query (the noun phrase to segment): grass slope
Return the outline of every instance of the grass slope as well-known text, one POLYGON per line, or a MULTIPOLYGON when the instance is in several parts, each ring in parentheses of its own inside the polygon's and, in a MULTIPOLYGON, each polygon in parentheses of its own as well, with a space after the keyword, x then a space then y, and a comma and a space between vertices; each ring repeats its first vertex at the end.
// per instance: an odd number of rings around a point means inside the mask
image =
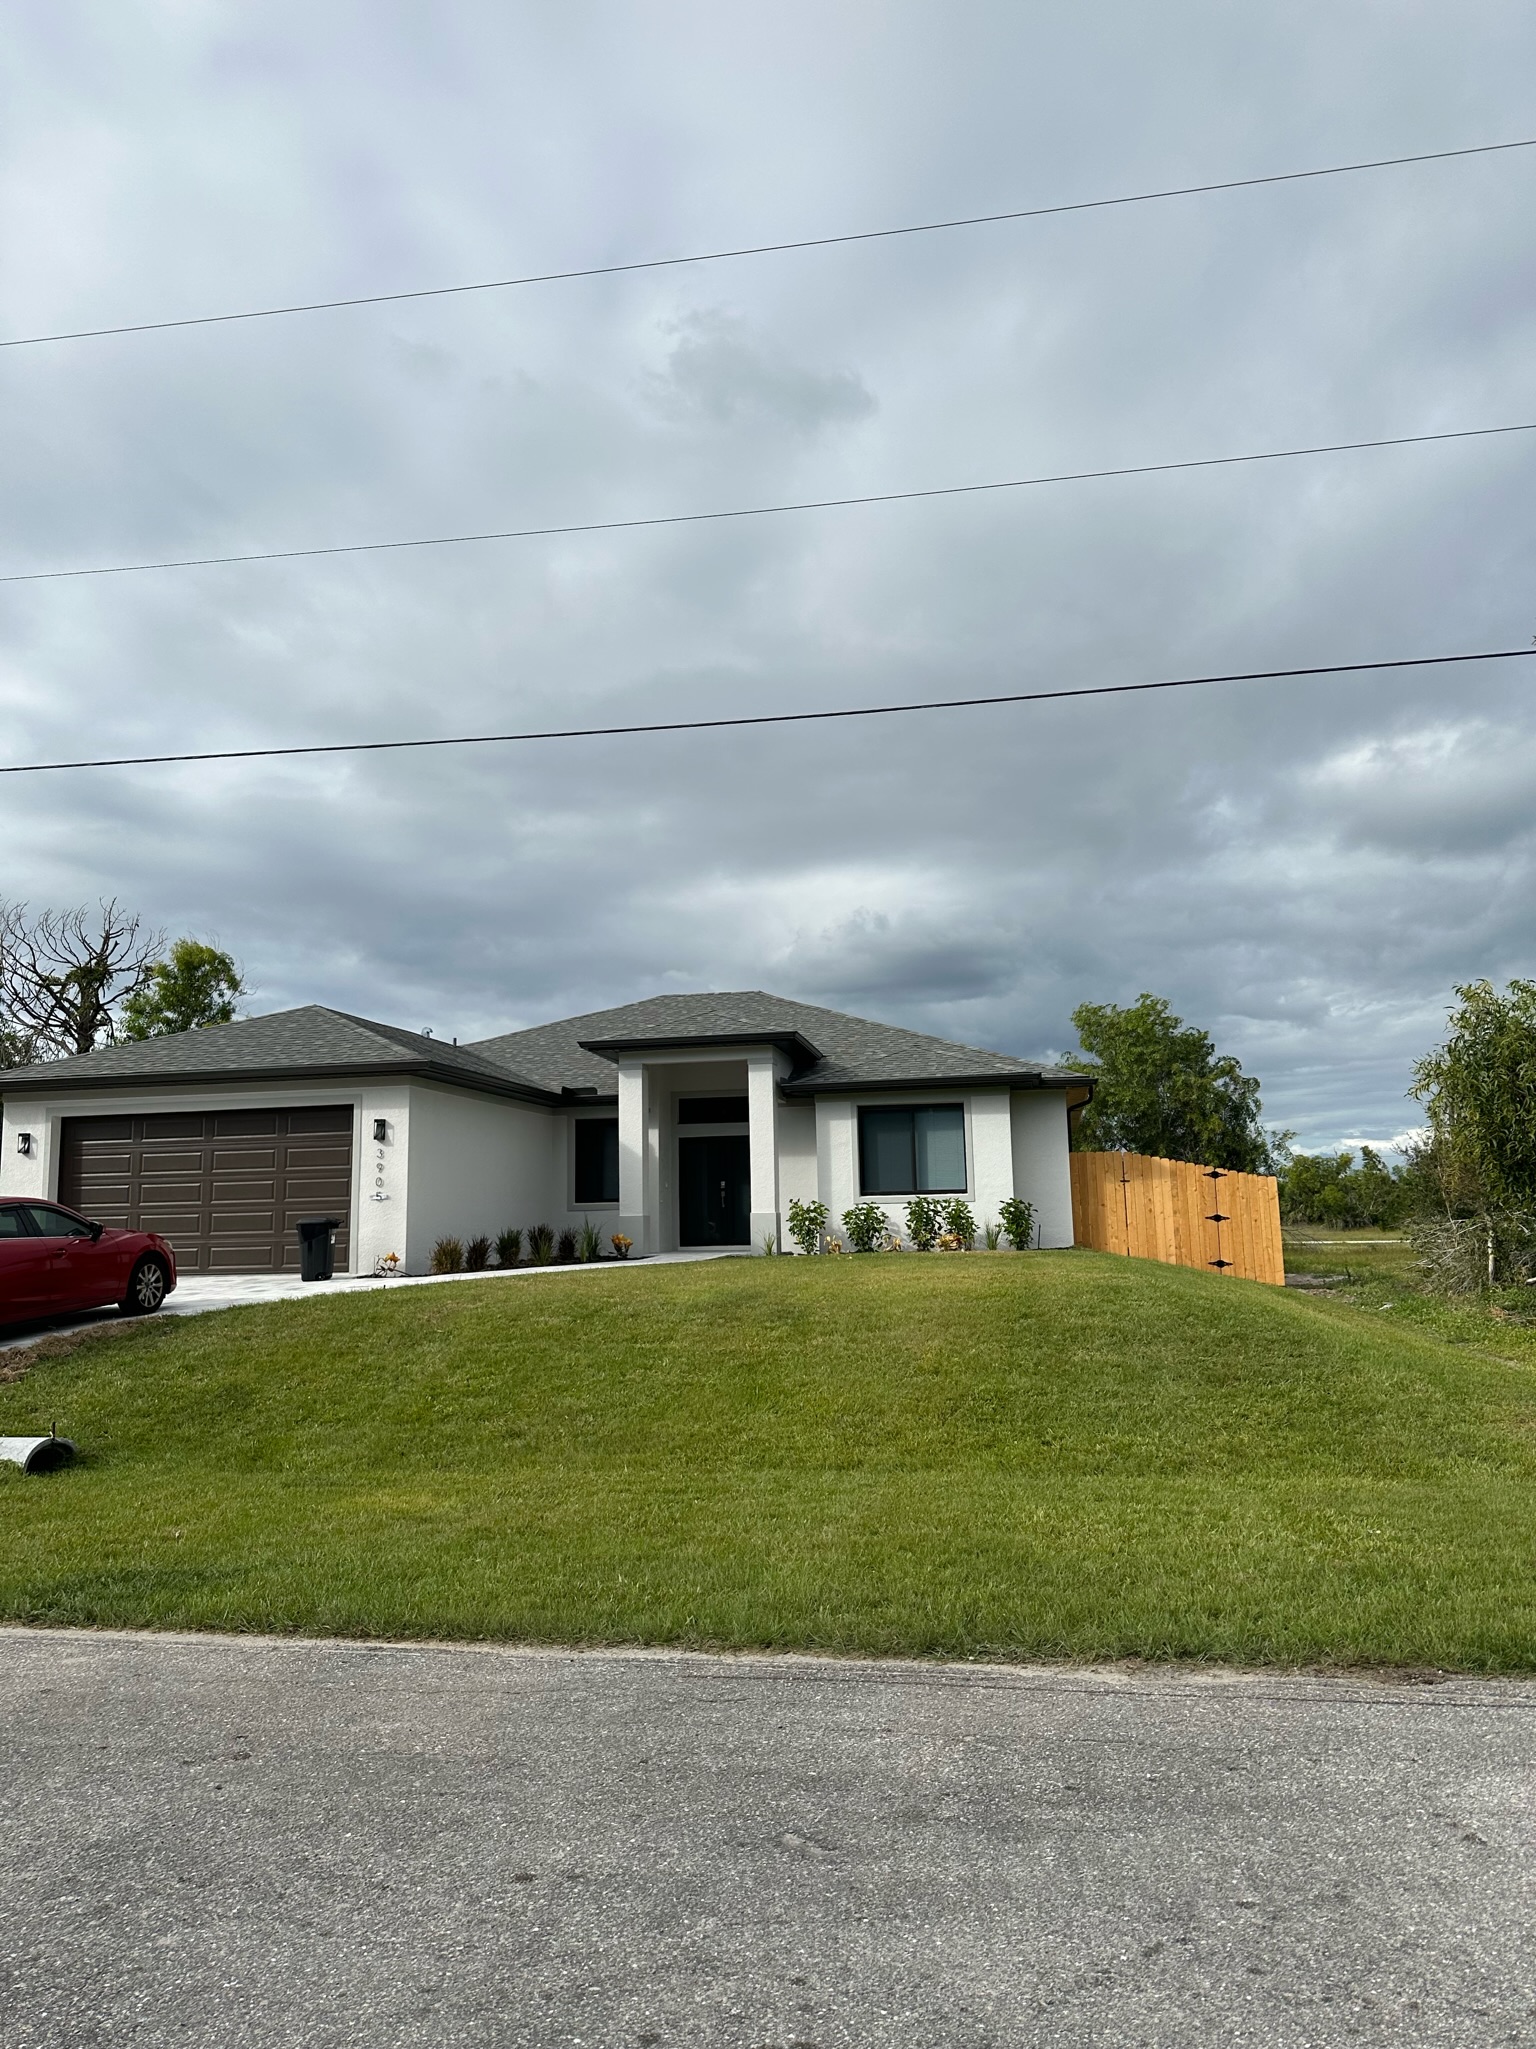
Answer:
POLYGON ((81 1441, 84 1464, 45 1481, 0 1470, 0 1615, 16 1620, 348 1633, 764 1646, 948 1655, 1378 1663, 1514 1670, 1536 1667, 1536 1371, 1329 1302, 1143 1262, 1072 1254, 750 1261, 336 1297, 159 1322, 46 1361, 0 1392, 0 1433, 58 1426, 81 1441))

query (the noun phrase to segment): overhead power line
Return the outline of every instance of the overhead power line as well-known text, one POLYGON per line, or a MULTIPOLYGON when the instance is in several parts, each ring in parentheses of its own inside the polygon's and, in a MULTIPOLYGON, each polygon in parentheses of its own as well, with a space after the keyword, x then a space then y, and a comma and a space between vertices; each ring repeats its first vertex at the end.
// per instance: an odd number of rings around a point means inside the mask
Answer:
POLYGON ((0 574, 0 585, 311 559, 554 537, 566 537, 768 517, 787 514, 959 497, 1087 481, 1106 480, 1288 460, 1330 454, 1515 435, 1536 431, 1536 421, 1114 467, 896 491, 619 519, 183 558, 175 558, 0 574))
POLYGON ((34 347, 57 343, 296 316, 319 312, 508 290, 552 283, 644 272, 769 255, 942 233, 960 229, 1089 212, 1193 196, 1349 175, 1367 171, 1536 148, 1535 137, 1508 141, 1225 180, 904 225, 468 282, 208 314, 202 314, 0 339, 0 348, 34 347))
POLYGON ((0 775, 19 775, 131 766, 169 765, 405 751, 794 725, 1187 689, 1212 685, 1424 668, 1536 657, 1536 646, 1174 678, 1140 682, 789 712, 747 714, 716 718, 668 720, 603 726, 402 739, 334 742, 0 765, 0 775))

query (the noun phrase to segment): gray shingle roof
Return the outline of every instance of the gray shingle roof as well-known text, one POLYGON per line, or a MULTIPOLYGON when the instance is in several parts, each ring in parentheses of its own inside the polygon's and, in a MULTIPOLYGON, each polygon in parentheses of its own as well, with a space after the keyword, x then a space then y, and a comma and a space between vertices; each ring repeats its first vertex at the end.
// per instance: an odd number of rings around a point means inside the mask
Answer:
POLYGON ((101 1048, 91 1053, 0 1073, 0 1087, 6 1094, 127 1084, 141 1085, 406 1074, 548 1101, 548 1091, 486 1054, 321 1006, 306 1006, 189 1032, 101 1048))
POLYGON ((969 1083, 1025 1087, 1082 1085, 1084 1076, 756 991, 662 996, 460 1046, 320 1006, 308 1006, 166 1037, 105 1047, 92 1053, 0 1073, 0 1091, 8 1095, 91 1088, 411 1075, 546 1103, 558 1102, 564 1089, 586 1089, 611 1098, 617 1090, 613 1052, 619 1047, 778 1042, 795 1062, 787 1094, 969 1083))
POLYGON ((812 1094, 848 1088, 881 1088, 967 1082, 1056 1087, 1083 1084, 1083 1075, 932 1037, 758 991, 662 996, 478 1042, 474 1049, 552 1088, 593 1087, 612 1095, 615 1085, 613 1060, 587 1048, 749 1040, 798 1039, 808 1047, 785 1091, 790 1094, 812 1094))

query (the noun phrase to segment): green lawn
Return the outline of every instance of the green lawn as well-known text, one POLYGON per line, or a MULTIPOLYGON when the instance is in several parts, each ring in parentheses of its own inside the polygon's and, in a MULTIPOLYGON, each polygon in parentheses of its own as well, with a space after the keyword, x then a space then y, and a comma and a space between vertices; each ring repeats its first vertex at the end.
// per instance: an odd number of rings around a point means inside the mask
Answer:
POLYGON ((726 1262, 341 1296, 146 1324, 38 1363, 0 1391, 0 1433, 57 1426, 81 1442, 84 1464, 44 1480, 0 1467, 0 1616, 15 1620, 389 1635, 782 1647, 1010 1658, 1150 1658, 1536 1669, 1536 1343, 1517 1331, 1505 1356, 1336 1301, 1107 1256, 1077 1253, 726 1262))

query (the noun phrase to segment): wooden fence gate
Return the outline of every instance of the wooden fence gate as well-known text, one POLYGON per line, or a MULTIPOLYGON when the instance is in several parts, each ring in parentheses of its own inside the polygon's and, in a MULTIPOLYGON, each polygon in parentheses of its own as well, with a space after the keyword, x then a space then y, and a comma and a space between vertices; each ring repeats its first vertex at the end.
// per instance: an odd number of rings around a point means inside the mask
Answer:
POLYGON ((1072 1153, 1070 1158, 1075 1243, 1104 1251, 1198 1268, 1283 1286, 1284 1266, 1276 1179, 1129 1153, 1072 1153))

